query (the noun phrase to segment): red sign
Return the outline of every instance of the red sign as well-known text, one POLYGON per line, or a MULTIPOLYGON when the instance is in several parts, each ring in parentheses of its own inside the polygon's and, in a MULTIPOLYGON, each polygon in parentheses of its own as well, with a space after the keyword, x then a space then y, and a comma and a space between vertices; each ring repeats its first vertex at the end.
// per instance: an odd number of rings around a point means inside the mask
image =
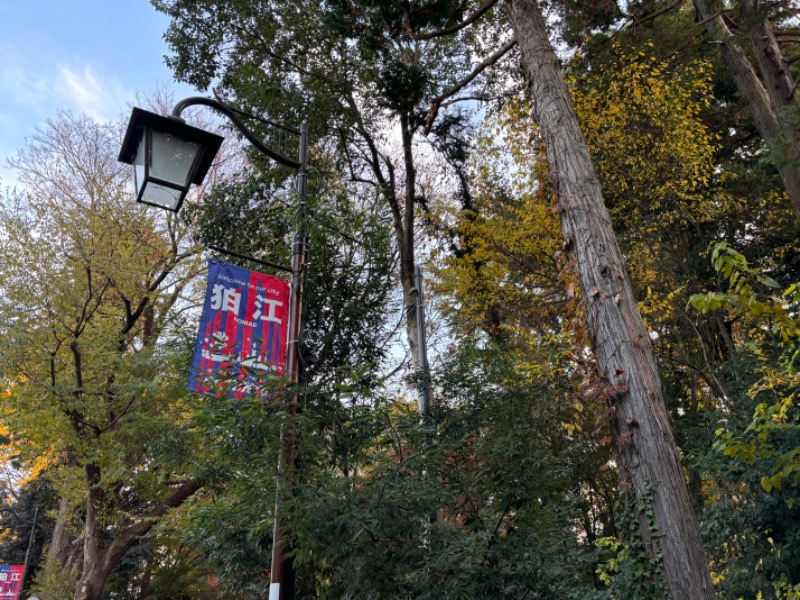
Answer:
POLYGON ((14 565, 0 564, 0 600, 19 600, 24 572, 24 565, 14 565))
POLYGON ((207 291, 188 386, 189 391, 209 393, 219 384, 230 397, 241 398, 258 396, 265 401, 268 396, 263 384, 270 376, 281 376, 285 370, 288 313, 289 285, 285 280, 218 261, 212 260, 209 264, 207 291))

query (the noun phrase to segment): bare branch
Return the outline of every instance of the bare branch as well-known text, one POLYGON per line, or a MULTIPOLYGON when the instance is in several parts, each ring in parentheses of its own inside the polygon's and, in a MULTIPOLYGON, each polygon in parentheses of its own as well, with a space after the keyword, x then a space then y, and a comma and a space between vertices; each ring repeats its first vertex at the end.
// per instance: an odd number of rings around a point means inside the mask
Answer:
POLYGON ((509 52, 517 43, 516 39, 512 39, 493 54, 477 65, 469 75, 452 86, 442 94, 431 101, 431 104, 423 131, 426 135, 429 133, 432 126, 444 101, 456 94, 470 83, 487 68, 495 64, 509 52))
POLYGON ((662 15, 672 11, 682 6, 685 2, 685 0, 676 0, 675 2, 651 14, 640 17, 633 15, 630 20, 637 25, 642 25, 662 15))
POLYGON ((410 37, 414 40, 427 40, 448 35, 455 33, 473 23, 491 9, 497 2, 497 0, 488 0, 483 4, 474 13, 461 22, 451 27, 431 32, 416 35, 412 34, 410 37))

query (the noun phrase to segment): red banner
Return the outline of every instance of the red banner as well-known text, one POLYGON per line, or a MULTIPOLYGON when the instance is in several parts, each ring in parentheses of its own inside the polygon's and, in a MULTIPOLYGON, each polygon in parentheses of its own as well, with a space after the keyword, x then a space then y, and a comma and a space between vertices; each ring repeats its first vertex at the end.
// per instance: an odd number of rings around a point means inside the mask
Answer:
POLYGON ((0 564, 0 600, 19 600, 24 572, 24 565, 16 565, 0 564))
POLYGON ((264 401, 269 396, 263 385, 270 376, 282 375, 285 370, 288 313, 289 285, 285 280, 218 261, 212 260, 209 264, 207 291, 188 386, 189 391, 209 393, 219 384, 231 397, 240 398, 259 396, 264 401))

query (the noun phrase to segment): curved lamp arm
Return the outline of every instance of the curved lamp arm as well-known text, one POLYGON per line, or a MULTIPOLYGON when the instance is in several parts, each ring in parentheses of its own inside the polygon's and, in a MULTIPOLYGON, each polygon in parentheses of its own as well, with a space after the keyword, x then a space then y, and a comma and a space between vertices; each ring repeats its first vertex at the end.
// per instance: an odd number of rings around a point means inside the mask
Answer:
POLYGON ((183 110, 190 106, 199 105, 210 107, 226 116, 255 148, 276 162, 295 169, 299 169, 303 166, 301 162, 287 157, 269 148, 260 141, 247 127, 236 114, 233 110, 223 103, 215 99, 202 97, 190 97, 178 102, 172 110, 171 117, 181 119, 181 114, 183 110))

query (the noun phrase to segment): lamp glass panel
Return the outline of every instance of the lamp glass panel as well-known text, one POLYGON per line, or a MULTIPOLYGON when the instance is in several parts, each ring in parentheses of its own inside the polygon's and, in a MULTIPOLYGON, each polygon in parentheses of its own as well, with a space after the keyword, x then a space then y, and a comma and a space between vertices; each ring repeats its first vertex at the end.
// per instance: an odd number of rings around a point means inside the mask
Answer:
POLYGON ((152 130, 152 159, 149 171, 149 176, 181 186, 188 186, 195 161, 202 149, 201 145, 173 135, 152 130))
POLYGON ((141 201, 163 207, 170 210, 176 210, 184 192, 182 190, 172 188, 150 181, 146 185, 145 191, 140 199, 141 201))
POLYGON ((145 140, 143 137, 139 144, 134 161, 134 176, 137 196, 141 193, 141 189, 145 182, 145 167, 146 145, 145 140))

